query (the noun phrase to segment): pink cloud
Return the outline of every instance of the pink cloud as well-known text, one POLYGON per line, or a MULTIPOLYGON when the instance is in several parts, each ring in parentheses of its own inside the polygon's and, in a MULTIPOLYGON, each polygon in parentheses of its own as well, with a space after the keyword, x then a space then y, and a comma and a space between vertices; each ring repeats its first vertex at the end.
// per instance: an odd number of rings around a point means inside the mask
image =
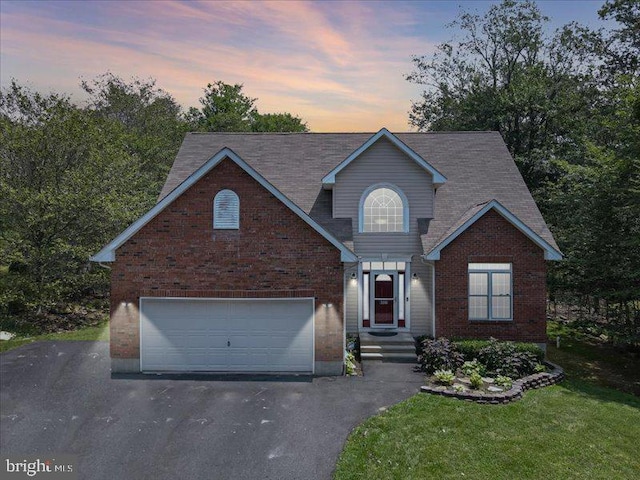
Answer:
POLYGON ((185 107, 196 105, 205 84, 215 80, 244 83, 247 95, 259 98, 258 106, 261 111, 287 111, 302 116, 314 131, 358 130, 376 130, 383 125, 396 130, 406 130, 410 98, 417 98, 418 89, 402 78, 412 68, 408 57, 431 47, 425 40, 409 36, 392 36, 393 30, 369 5, 333 2, 329 16, 326 4, 287 2, 219 2, 187 3, 166 1, 117 3, 117 11, 108 8, 113 2, 103 4, 111 21, 98 25, 79 24, 64 19, 17 13, 2 14, 2 82, 7 80, 5 70, 18 77, 25 75, 35 84, 44 84, 54 76, 61 85, 67 78, 68 90, 77 89, 78 77, 90 78, 108 70, 123 76, 153 77, 185 107), (134 18, 144 14, 145 24, 138 29, 124 29, 116 20, 120 17, 134 18), (334 16, 341 20, 337 26, 334 16))

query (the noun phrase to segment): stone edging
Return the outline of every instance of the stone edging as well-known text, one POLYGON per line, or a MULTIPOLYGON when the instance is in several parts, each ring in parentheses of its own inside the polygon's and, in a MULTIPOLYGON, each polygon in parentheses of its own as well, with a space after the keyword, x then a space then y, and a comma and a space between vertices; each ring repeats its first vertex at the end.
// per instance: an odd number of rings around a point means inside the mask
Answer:
POLYGON ((494 393, 475 391, 469 391, 459 392, 439 386, 421 386, 421 392, 456 398, 463 400, 473 401, 478 403, 501 404, 508 403, 520 399, 525 391, 529 389, 533 389, 553 385, 560 382, 565 378, 564 370, 559 366, 545 360, 544 364, 548 367, 552 369, 550 372, 536 373, 514 381, 511 389, 507 391, 494 393))

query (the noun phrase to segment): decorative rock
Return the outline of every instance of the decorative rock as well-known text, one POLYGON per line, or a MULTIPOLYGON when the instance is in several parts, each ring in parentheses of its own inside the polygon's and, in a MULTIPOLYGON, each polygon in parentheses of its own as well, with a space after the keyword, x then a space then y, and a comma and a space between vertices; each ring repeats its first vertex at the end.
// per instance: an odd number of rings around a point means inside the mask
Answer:
MULTIPOLYGON (((455 391, 452 386, 448 391, 446 387, 429 385, 420 387, 421 392, 443 395, 477 403, 502 404, 521 399, 524 391, 528 389, 536 388, 553 385, 563 380, 565 376, 563 369, 557 365, 545 361, 544 364, 550 370, 547 372, 534 374, 524 378, 514 381, 512 387, 506 392, 502 389, 492 385, 488 387, 489 392, 484 392, 473 390, 455 391)), ((467 378, 458 378, 456 385, 466 386, 471 384, 467 378)))
POLYGON ((0 331, 0 340, 9 340, 16 336, 15 335, 15 334, 5 331, 0 331))
POLYGON ((493 378, 489 377, 482 377, 483 382, 487 383, 488 384, 492 384, 496 381, 493 378))

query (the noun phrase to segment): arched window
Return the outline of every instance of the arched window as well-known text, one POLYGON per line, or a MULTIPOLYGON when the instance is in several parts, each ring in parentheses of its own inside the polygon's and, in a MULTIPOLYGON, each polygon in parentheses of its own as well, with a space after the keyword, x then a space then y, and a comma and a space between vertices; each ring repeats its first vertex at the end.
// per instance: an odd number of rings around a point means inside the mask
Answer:
POLYGON ((361 201, 360 224, 360 232, 408 232, 408 224, 407 203, 403 193, 390 186, 380 186, 367 191, 363 196, 363 201, 361 201))
POLYGON ((216 194, 214 199, 213 228, 216 229, 239 229, 239 198, 236 193, 231 190, 222 190, 216 194))

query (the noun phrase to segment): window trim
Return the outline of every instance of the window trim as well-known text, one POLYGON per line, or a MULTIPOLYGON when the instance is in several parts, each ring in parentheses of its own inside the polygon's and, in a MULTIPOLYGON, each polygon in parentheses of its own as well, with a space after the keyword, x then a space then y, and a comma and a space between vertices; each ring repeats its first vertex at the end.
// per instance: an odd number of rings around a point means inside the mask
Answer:
POLYGON ((512 322, 514 317, 513 306, 513 264, 510 262, 490 263, 486 262, 469 262, 467 270, 467 298, 468 320, 473 321, 504 322, 512 322), (509 274, 509 295, 493 295, 493 274, 509 274), (483 273, 487 275, 487 295, 471 294, 471 274, 483 273), (509 317, 493 317, 493 310, 492 300, 494 296, 497 297, 509 297, 509 317), (487 298, 487 317, 472 317, 471 312, 471 297, 480 298, 487 298), (509 268, 500 267, 500 265, 508 265, 509 268))
POLYGON ((212 221, 214 230, 238 230, 240 221, 240 200, 238 195, 233 190, 227 189, 223 189, 216 194, 213 201, 213 217, 212 221), (218 218, 221 217, 219 209, 219 201, 225 196, 235 200, 235 209, 230 215, 230 221, 223 224, 218 223, 218 218))
POLYGON ((396 234, 409 233, 409 205, 407 197, 400 188, 390 183, 378 183, 368 187, 363 193, 360 199, 358 216, 359 214, 359 225, 358 232, 362 234, 396 234), (375 191, 383 188, 390 189, 397 194, 402 202, 403 222, 403 227, 401 231, 385 232, 368 232, 364 231, 364 204, 369 195, 375 191))

